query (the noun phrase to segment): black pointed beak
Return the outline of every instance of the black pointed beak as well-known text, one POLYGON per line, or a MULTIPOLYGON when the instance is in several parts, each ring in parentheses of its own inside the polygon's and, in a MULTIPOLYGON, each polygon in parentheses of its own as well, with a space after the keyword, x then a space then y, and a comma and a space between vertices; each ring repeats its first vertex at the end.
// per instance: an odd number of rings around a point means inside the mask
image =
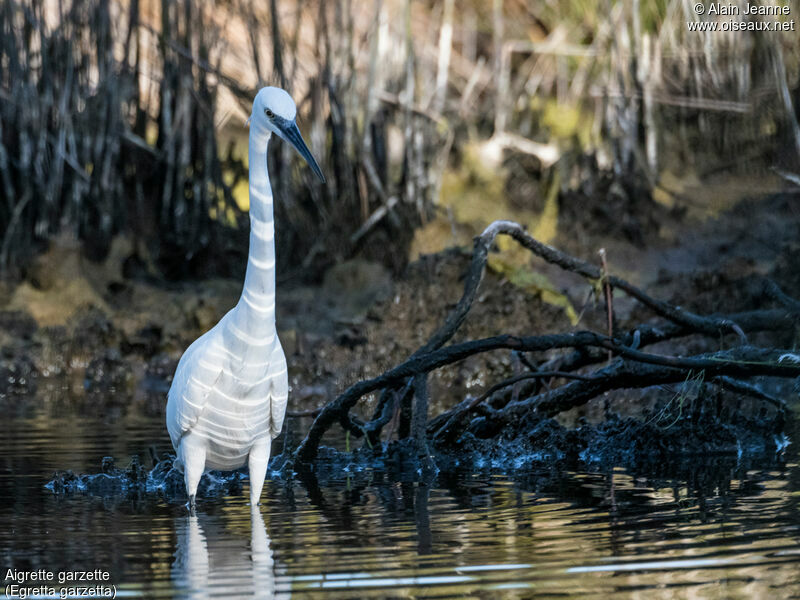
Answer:
POLYGON ((295 121, 290 121, 283 119, 282 122, 276 123, 277 127, 280 131, 282 138, 290 143, 304 159, 318 177, 323 184, 326 180, 320 168, 303 139, 295 121))

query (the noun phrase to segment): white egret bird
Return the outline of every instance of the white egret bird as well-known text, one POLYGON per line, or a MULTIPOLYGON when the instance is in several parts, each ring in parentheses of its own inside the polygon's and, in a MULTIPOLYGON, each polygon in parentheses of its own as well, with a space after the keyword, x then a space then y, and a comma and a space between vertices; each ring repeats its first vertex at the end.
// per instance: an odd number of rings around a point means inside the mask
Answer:
POLYGON ((286 91, 273 87, 265 87, 256 94, 249 122, 249 187, 251 228, 245 281, 239 302, 214 327, 192 343, 180 359, 168 396, 166 422, 177 456, 175 466, 183 471, 190 508, 194 513, 196 490, 205 469, 234 470, 247 464, 249 469, 251 505, 258 504, 266 473, 272 440, 281 430, 287 404, 288 384, 286 360, 277 334, 275 322, 275 257, 273 199, 267 167, 267 147, 273 134, 291 143, 324 183, 324 176, 305 143, 296 124, 296 105, 286 91))

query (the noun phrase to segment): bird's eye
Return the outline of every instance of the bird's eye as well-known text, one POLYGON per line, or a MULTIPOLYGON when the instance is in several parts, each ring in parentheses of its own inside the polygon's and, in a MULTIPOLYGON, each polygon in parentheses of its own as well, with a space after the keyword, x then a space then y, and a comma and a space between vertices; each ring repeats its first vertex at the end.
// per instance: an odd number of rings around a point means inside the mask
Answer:
POLYGON ((274 118, 275 114, 268 108, 266 108, 265 111, 264 110, 266 116, 271 119, 274 118))

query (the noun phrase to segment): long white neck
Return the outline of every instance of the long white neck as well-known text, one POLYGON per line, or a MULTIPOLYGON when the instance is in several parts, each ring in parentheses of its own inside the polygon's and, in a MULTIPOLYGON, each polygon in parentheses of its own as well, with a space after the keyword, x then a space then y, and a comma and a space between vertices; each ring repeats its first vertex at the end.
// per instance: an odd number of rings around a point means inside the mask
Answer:
POLYGON ((235 326, 249 337, 261 339, 275 333, 275 237, 273 207, 273 197, 267 167, 267 148, 271 134, 260 134, 251 129, 249 140, 249 207, 251 225, 248 260, 244 285, 241 297, 237 305, 233 318, 235 326))

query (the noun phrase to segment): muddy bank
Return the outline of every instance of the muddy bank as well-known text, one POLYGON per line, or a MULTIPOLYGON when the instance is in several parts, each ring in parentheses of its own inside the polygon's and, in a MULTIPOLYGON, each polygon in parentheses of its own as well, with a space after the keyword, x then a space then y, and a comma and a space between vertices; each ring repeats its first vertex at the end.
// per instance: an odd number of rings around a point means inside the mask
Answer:
MULTIPOLYGON (((190 343, 217 322, 237 302, 242 283, 232 280, 189 282, 174 286, 163 283, 124 279, 110 261, 98 266, 83 259, 74 248, 56 248, 39 259, 39 270, 54 275, 46 284, 39 277, 6 292, 5 307, 0 309, 2 355, 0 359, 0 400, 15 408, 44 398, 93 410, 100 406, 119 405, 121 409, 145 407, 149 415, 163 413, 166 392, 181 354, 190 343)), ((379 373, 407 357, 433 330, 462 291, 462 275, 470 260, 467 253, 455 250, 424 258, 411 265, 403 278, 393 280, 385 269, 375 263, 353 261, 333 267, 319 285, 301 285, 288 281, 279 287, 277 324, 289 365, 292 390, 290 411, 314 408, 359 379, 379 373)), ((522 332, 568 325, 561 309, 545 304, 496 275, 488 275, 484 293, 459 339, 502 331, 522 332)), ((436 388, 451 398, 468 393, 511 366, 510 358, 497 355, 486 360, 468 361, 437 379, 436 388)))
MULTIPOLYGON (((227 279, 169 285, 160 281, 125 278, 123 267, 131 247, 119 239, 108 259, 101 266, 85 261, 75 247, 56 247, 40 258, 23 285, 3 291, 0 402, 18 412, 39 401, 105 414, 108 420, 129 409, 162 416, 172 375, 182 351, 236 303, 241 283, 227 279)), ((693 387, 685 384, 608 392, 603 398, 550 419, 525 418, 506 431, 498 431, 488 413, 474 412, 459 438, 446 447, 434 448, 440 468, 535 462, 550 466, 573 463, 628 464, 642 459, 657 464, 672 456, 703 454, 733 455, 751 451, 771 456, 780 451, 786 415, 731 392, 709 397, 700 381, 693 387)), ((461 295, 471 255, 459 249, 424 256, 410 265, 402 277, 394 278, 377 264, 356 260, 333 267, 319 285, 304 285, 286 279, 280 287, 277 321, 290 369, 290 412, 317 408, 357 381, 374 376, 403 361, 427 340, 461 295)), ((642 254, 638 240, 620 241, 640 253, 639 271, 630 274, 658 292, 660 298, 705 313, 766 307, 762 279, 771 277, 793 296, 800 292, 794 261, 799 218, 795 207, 796 195, 786 194, 750 202, 685 232, 683 239, 666 249, 655 239, 642 254), (693 262, 662 258, 694 249, 693 262), (759 224, 753 218, 761 210, 771 215, 759 224), (730 225, 754 222, 748 233, 730 225)), ((452 340, 456 343, 502 333, 521 335, 556 333, 580 329, 605 331, 608 314, 587 282, 537 261, 524 267, 549 279, 550 288, 519 278, 519 268, 489 268, 467 319, 452 340)), ((477 397, 495 382, 529 369, 526 357, 510 351, 493 351, 436 371, 430 376, 431 417, 465 399, 477 397)), ((733 334, 720 339, 692 336, 659 344, 656 351, 676 355, 710 351, 736 343, 733 334)), ((616 326, 626 330, 652 318, 646 311, 622 295, 614 299, 616 326)), ((797 331, 788 328, 760 333, 753 340, 759 344, 791 349, 797 342, 797 331)), ((404 445, 388 443, 396 430, 391 424, 383 435, 381 462, 402 454, 404 445)), ((759 387, 783 399, 797 393, 770 380, 759 380, 759 387)), ((377 398, 366 397, 354 412, 366 419, 372 415, 377 398)), ((309 422, 290 420, 294 433, 287 446, 296 444, 309 422)), ((276 443, 275 452, 285 449, 283 436, 276 443)), ((320 463, 339 464, 331 455, 320 463)))
MULTIPOLYGON (((18 299, 32 293, 22 285, 0 313, 0 397, 11 406, 34 402, 44 394, 56 401, 91 407, 116 404, 123 408, 145 405, 149 414, 161 414, 174 369, 183 350, 235 304, 241 286, 237 281, 220 280, 183 284, 178 287, 112 278, 99 290, 83 279, 96 300, 74 306, 54 288, 37 290, 35 300, 25 305, 18 299), (54 321, 56 307, 64 314, 54 321)), ((289 410, 307 410, 319 406, 356 381, 376 375, 402 361, 423 344, 448 313, 463 291, 463 276, 470 263, 466 251, 452 250, 424 257, 409 266, 403 278, 393 279, 375 263, 348 263, 338 266, 320 286, 285 285, 277 298, 279 334, 288 358, 292 390, 289 410)), ((453 339, 455 343, 502 333, 522 335, 555 333, 580 329, 602 331, 607 327, 605 310, 586 283, 573 276, 558 291, 581 319, 573 325, 566 310, 528 287, 522 287, 489 270, 467 320, 453 339)), ((661 269, 654 285, 662 298, 702 313, 733 312, 767 306, 761 292, 764 274, 776 280, 789 294, 800 294, 800 281, 793 265, 796 249, 791 242, 778 246, 769 269, 742 268, 741 259, 690 271, 661 269)), ((471 358, 433 374, 430 384, 433 414, 469 396, 477 396, 494 382, 525 369, 514 353, 498 351, 471 358)), ((620 329, 651 319, 647 311, 623 296, 615 298, 615 315, 620 329)), ((659 345, 659 351, 677 354, 710 350, 717 346, 714 340, 691 337, 659 345)), ((758 343, 789 348, 795 343, 795 331, 785 330, 757 336, 758 343)), ((374 397, 359 408, 369 415, 374 397)), ((550 266, 535 264, 532 268, 548 273, 550 266)))

